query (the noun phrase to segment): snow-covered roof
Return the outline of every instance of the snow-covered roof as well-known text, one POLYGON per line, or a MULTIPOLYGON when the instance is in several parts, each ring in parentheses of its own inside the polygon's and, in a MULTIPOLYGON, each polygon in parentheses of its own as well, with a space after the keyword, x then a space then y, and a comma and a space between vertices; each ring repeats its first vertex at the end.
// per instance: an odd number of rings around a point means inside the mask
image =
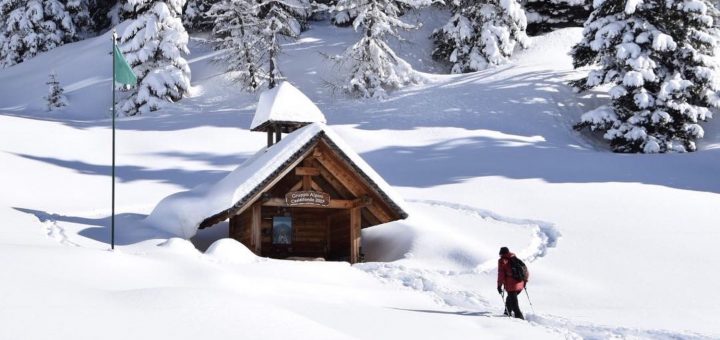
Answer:
POLYGON ((389 184, 336 134, 323 123, 313 123, 291 133, 274 145, 260 151, 218 182, 197 187, 191 190, 174 194, 162 200, 145 221, 155 227, 186 238, 192 237, 201 226, 206 227, 227 218, 252 201, 276 176, 309 151, 322 138, 358 173, 397 214, 403 218, 407 217, 405 203, 389 184))
POLYGON ((288 82, 282 82, 276 87, 261 93, 255 114, 250 129, 254 131, 264 130, 270 123, 297 123, 303 125, 313 123, 326 123, 325 117, 318 107, 306 96, 300 91, 288 82))

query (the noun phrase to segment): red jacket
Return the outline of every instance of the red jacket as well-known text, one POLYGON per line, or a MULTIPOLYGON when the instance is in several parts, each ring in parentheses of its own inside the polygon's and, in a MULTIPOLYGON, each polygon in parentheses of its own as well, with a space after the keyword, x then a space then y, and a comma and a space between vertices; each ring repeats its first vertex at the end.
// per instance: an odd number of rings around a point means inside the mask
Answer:
MULTIPOLYGON (((525 282, 515 280, 512 276, 511 267, 510 269, 509 260, 510 258, 515 257, 515 253, 509 253, 501 256, 498 262, 498 278, 497 282, 498 286, 504 286, 506 291, 511 292, 521 292, 525 286, 525 282)), ((528 273, 528 279, 529 277, 529 271, 528 273)))

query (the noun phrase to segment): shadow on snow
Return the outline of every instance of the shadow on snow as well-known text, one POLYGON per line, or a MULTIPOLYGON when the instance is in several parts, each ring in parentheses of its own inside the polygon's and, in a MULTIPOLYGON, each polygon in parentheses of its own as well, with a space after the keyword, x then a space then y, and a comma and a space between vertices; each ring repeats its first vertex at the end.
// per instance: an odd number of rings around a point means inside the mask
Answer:
MULTIPOLYGON (((14 207, 15 210, 36 216, 40 222, 44 223, 49 222, 60 222, 80 225, 88 227, 79 231, 78 235, 109 245, 111 240, 111 217, 109 216, 94 218, 75 216, 60 215, 39 210, 24 208, 14 207)), ((128 245, 152 239, 161 239, 173 237, 171 234, 155 229, 144 226, 141 222, 146 216, 142 214, 123 213, 116 215, 115 221, 116 225, 115 241, 116 245, 128 245)))

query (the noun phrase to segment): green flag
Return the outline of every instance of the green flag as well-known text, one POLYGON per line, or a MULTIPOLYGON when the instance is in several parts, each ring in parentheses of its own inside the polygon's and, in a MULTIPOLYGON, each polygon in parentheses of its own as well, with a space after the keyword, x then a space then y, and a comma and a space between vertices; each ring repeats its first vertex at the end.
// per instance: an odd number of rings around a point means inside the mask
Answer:
POLYGON ((118 45, 114 45, 114 59, 115 77, 114 81, 122 84, 133 85, 137 84, 137 77, 133 72, 130 66, 127 62, 117 46, 118 45))

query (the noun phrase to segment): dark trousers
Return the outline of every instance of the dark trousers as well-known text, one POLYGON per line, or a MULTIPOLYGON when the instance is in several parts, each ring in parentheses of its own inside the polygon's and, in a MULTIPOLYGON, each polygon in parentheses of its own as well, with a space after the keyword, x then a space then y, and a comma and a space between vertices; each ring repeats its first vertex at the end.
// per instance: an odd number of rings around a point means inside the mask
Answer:
POLYGON ((521 292, 509 292, 506 301, 506 309, 505 314, 511 317, 511 312, 516 318, 525 319, 519 307, 518 298, 518 294, 521 292))

